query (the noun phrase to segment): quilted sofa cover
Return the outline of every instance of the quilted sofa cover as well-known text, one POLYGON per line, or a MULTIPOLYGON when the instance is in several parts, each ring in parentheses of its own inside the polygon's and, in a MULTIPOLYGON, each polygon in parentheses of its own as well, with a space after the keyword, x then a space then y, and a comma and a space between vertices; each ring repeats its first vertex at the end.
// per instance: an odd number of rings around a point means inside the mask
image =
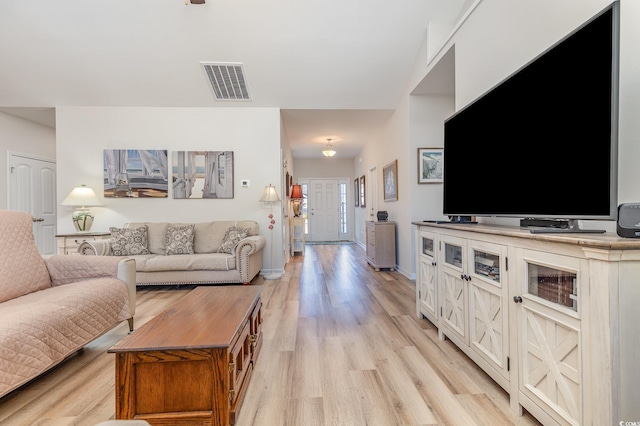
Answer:
POLYGON ((52 256, 46 260, 40 255, 35 244, 32 227, 32 217, 29 213, 0 210, 0 328, 0 397, 8 393, 56 365, 91 341, 125 320, 129 320, 129 325, 132 330, 135 310, 135 261, 127 258, 105 258, 78 256, 52 256))
MULTIPOLYGON (((146 227, 148 238, 147 245, 149 254, 131 256, 136 262, 136 279, 138 285, 166 285, 230 283, 249 283, 262 269, 262 254, 265 244, 265 238, 259 234, 259 224, 254 221, 212 221, 194 224, 193 254, 167 254, 166 236, 169 225, 179 226, 190 225, 185 223, 151 222, 139 222, 125 224, 125 228, 146 227), (231 253, 223 253, 218 251, 223 243, 225 235, 232 226, 248 230, 246 237, 238 242, 231 253)), ((112 256, 111 239, 84 242, 77 248, 80 254, 95 256, 112 256)))

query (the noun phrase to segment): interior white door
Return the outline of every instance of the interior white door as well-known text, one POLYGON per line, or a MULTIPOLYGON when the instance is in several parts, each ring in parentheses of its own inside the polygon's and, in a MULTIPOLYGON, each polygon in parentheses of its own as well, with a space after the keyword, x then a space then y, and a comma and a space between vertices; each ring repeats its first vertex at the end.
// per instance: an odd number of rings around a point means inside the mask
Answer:
POLYGON ((377 219, 378 203, 378 184, 377 169, 374 165, 369 171, 369 176, 367 182, 369 186, 367 194, 369 206, 369 220, 373 221, 377 219))
POLYGON ((37 246, 42 255, 56 254, 56 165, 54 161, 21 154, 9 153, 9 172, 7 193, 9 194, 8 207, 11 210, 30 212, 34 217, 34 234, 37 246))
POLYGON ((339 240, 339 205, 338 180, 332 179, 312 179, 309 183, 308 205, 309 213, 310 241, 335 241, 339 240))

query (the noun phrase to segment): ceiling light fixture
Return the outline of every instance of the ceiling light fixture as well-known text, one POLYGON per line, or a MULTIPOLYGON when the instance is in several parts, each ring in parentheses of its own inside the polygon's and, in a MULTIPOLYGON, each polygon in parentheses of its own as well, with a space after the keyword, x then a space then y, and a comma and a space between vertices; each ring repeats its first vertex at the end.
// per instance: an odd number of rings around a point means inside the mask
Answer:
POLYGON ((336 153, 336 151, 332 149, 331 140, 333 139, 328 138, 327 141, 327 148, 321 152, 326 157, 333 157, 336 153))

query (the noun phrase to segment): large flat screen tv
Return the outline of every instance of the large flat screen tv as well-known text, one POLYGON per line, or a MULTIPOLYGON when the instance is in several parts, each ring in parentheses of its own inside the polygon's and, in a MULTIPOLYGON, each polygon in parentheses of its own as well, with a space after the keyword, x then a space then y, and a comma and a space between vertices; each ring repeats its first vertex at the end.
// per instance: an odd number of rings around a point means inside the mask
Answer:
POLYGON ((619 11, 617 3, 613 4, 473 102, 447 119, 444 125, 444 180, 443 213, 448 216, 497 216, 531 218, 615 220, 617 215, 617 155, 618 53, 619 11))

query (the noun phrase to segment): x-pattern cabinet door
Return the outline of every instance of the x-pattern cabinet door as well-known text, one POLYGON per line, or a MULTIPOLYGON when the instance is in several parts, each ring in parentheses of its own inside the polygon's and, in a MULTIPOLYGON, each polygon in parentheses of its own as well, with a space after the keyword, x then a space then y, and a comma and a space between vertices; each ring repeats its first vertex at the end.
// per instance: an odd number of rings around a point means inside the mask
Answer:
POLYGON ((520 288, 522 295, 517 295, 518 343, 520 364, 519 371, 519 391, 535 404, 541 406, 561 424, 583 424, 583 391, 581 335, 581 307, 579 302, 582 296, 580 289, 588 288, 588 265, 585 260, 524 249, 518 260, 518 275, 526 277, 525 284, 527 288, 520 288))
POLYGON ((441 245, 442 244, 440 255, 441 259, 439 263, 441 276, 441 323, 444 329, 444 333, 451 338, 456 338, 465 345, 469 345, 467 313, 468 313, 468 300, 466 280, 466 269, 465 265, 466 259, 465 241, 455 237, 442 235, 441 245))
POLYGON ((505 268, 507 250, 507 246, 472 240, 468 240, 468 264, 469 324, 469 338, 471 348, 498 371, 503 377, 508 378, 508 358, 509 350, 508 327, 508 275, 505 268))
POLYGON ((436 253, 436 247, 437 243, 435 234, 422 231, 418 233, 417 243, 418 245, 418 262, 416 286, 418 306, 417 305, 418 316, 423 315, 435 324, 438 324, 439 308, 438 293, 437 282, 438 284, 436 253))

